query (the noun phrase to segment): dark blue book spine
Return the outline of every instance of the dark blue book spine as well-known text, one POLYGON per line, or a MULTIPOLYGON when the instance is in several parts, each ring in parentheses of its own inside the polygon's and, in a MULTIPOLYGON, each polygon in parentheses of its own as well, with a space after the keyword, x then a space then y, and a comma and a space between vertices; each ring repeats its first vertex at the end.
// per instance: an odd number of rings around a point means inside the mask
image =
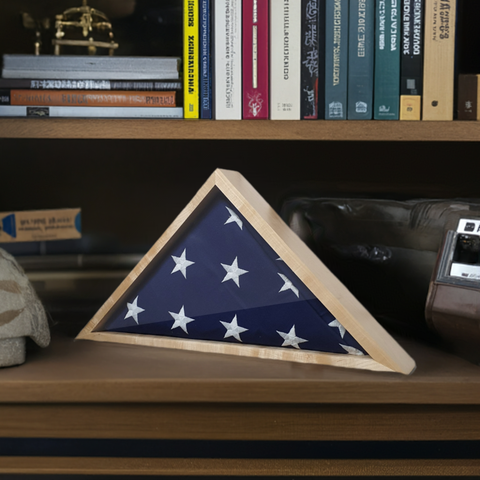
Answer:
POLYGON ((200 0, 200 87, 200 118, 205 119, 212 119, 212 73, 211 50, 211 15, 210 0, 200 0))
POLYGON ((341 120, 347 118, 347 83, 348 79, 347 75, 348 63, 348 0, 326 0, 325 55, 325 119, 334 120, 332 119, 341 120))
POLYGON ((374 4, 372 1, 364 0, 350 0, 349 31, 349 54, 348 77, 348 110, 347 119, 366 120, 372 119, 373 109, 374 63, 375 13, 374 4))
POLYGON ((301 119, 318 119, 318 101, 319 53, 319 0, 302 0, 301 49, 301 119))

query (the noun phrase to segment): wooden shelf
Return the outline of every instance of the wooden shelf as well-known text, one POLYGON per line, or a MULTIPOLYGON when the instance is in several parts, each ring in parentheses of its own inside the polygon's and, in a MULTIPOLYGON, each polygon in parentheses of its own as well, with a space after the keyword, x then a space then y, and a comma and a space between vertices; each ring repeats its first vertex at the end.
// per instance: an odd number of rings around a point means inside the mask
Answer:
POLYGON ((25 139, 29 138, 44 139, 155 139, 218 140, 305 140, 333 141, 480 141, 480 122, 455 121, 451 122, 347 121, 230 121, 126 119, 44 119, 4 118, 0 120, 0 138, 25 139))
POLYGON ((252 459, 156 458, 50 457, 45 458, 37 457, 11 457, 1 457, 0 473, 14 475, 14 474, 59 476, 64 475, 107 475, 121 477, 145 475, 173 476, 215 477, 228 478, 234 476, 246 477, 251 476, 292 478, 305 477, 315 478, 340 476, 344 478, 357 477, 363 478, 367 476, 384 478, 384 476, 407 477, 423 475, 436 478, 451 477, 456 478, 479 475, 480 461, 476 459, 434 460, 402 459, 387 460, 363 459, 359 460, 305 459, 252 459))
POLYGON ((480 440, 480 367, 460 358, 411 340, 400 342, 417 362, 417 370, 410 376, 259 359, 87 341, 75 341, 70 337, 55 335, 49 348, 30 351, 24 366, 0 369, 0 437, 59 438, 110 438, 244 440, 318 440, 480 440))
POLYGON ((417 370, 410 376, 394 373, 385 373, 233 356, 79 340, 56 334, 48 348, 30 351, 26 363, 20 367, 0 369, 0 403, 110 403, 128 402, 183 403, 188 402, 290 404, 444 404, 480 405, 480 367, 461 358, 412 340, 397 339, 417 363, 417 370))

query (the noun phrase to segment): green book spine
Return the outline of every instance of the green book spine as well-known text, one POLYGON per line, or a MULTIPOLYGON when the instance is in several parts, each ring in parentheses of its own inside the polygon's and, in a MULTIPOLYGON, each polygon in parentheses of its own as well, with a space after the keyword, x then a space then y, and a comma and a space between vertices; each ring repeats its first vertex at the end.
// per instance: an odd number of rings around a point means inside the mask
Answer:
POLYGON ((348 63, 348 0, 326 0, 325 31, 325 119, 331 120, 336 119, 341 120, 347 118, 347 83, 348 79, 347 75, 348 63))
POLYGON ((350 0, 349 29, 348 101, 348 119, 358 119, 363 120, 372 119, 373 106, 374 64, 375 11, 373 2, 364 0, 350 0))
POLYGON ((400 76, 400 0, 376 0, 376 23, 375 46, 374 107, 374 119, 379 120, 399 120, 400 76))

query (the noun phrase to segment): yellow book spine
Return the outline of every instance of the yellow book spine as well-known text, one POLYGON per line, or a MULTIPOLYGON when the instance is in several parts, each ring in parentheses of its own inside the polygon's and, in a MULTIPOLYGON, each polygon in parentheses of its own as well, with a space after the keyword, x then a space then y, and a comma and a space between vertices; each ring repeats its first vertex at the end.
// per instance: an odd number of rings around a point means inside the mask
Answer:
POLYGON ((195 119, 199 119, 199 0, 184 0, 184 57, 183 62, 184 66, 183 70, 184 76, 184 118, 195 119))
POLYGON ((425 5, 424 66, 423 103, 423 120, 453 120, 454 102, 454 75, 455 41, 456 0, 426 0, 425 5))
POLYGON ((421 120, 421 96, 417 95, 400 95, 400 120, 413 121, 417 121, 421 120))

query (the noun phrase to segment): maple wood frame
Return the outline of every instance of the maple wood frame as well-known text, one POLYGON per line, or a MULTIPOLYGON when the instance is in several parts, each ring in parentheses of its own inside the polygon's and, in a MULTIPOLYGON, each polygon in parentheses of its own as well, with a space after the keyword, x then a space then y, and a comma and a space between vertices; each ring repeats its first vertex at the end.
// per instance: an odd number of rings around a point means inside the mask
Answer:
POLYGON ((217 168, 189 203, 78 335, 76 339, 81 339, 208 352, 309 363, 411 374, 415 368, 415 362, 405 351, 378 323, 348 290, 326 267, 319 259, 287 225, 240 173, 217 168), (313 351, 218 342, 126 333, 94 331, 132 285, 201 204, 206 197, 216 186, 299 278, 368 353, 363 356, 317 352, 313 351))

